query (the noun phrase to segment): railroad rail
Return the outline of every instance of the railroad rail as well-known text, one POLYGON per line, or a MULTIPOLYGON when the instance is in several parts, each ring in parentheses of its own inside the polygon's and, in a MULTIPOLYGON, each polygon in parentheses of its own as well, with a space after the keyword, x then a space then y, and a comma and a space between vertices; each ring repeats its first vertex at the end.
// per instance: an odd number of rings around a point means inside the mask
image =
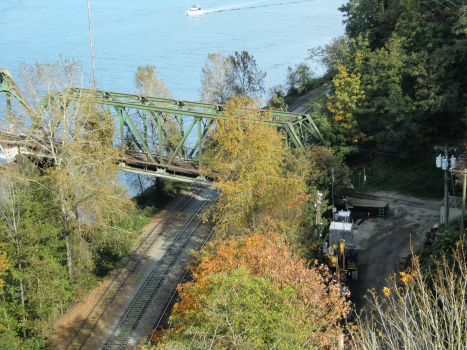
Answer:
POLYGON ((146 236, 142 243, 137 247, 107 288, 102 294, 93 308, 82 323, 77 331, 67 345, 65 349, 82 349, 84 344, 88 339, 95 327, 118 293, 141 263, 144 256, 154 244, 161 234, 192 200, 194 196, 201 192, 207 186, 197 183, 171 208, 159 222, 146 236), (135 259, 134 257, 140 257, 135 259))
MULTIPOLYGON (((165 318, 169 316, 167 314, 172 303, 175 297, 178 292, 177 288, 172 294, 170 299, 166 304, 164 310, 158 319, 158 320, 154 327, 155 332, 160 326, 161 328, 164 318, 165 318)), ((197 250, 199 251, 204 247, 210 238, 212 234, 215 230, 217 226, 217 223, 204 241, 200 248, 197 250)), ((190 270, 186 270, 179 282, 178 285, 182 284, 186 277, 189 271, 190 270)), ((155 345, 155 341, 154 343, 152 340, 151 334, 146 343, 150 341, 152 345, 155 345)))
MULTIPOLYGON (((217 192, 217 190, 213 190, 208 197, 171 244, 165 252, 150 275, 146 279, 143 285, 133 299, 131 303, 119 320, 101 349, 122 349, 126 347, 131 337, 138 326, 145 312, 159 290, 171 269, 178 260, 181 254, 184 250, 193 234, 201 223, 204 218, 200 218, 196 223, 194 220, 205 206, 217 192)), ((215 204, 215 201, 210 204, 215 204)))

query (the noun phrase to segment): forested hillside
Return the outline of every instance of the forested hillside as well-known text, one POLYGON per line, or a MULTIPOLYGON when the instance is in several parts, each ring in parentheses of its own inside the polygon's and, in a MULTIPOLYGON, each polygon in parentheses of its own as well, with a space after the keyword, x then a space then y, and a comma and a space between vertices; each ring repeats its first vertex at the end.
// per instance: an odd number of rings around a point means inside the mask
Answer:
POLYGON ((346 36, 334 39, 326 47, 310 50, 311 59, 320 61, 327 69, 325 76, 319 79, 313 78, 303 66, 298 66, 289 76, 288 93, 294 96, 299 92, 304 93, 319 85, 329 81, 333 93, 319 101, 314 101, 314 115, 321 129, 335 150, 347 154, 350 163, 367 165, 370 169, 368 176, 374 185, 419 194, 432 192, 439 193, 443 182, 431 175, 436 172, 434 167, 435 145, 446 145, 463 149, 466 127, 466 66, 467 52, 464 7, 462 2, 440 1, 385 1, 363 0, 350 2, 340 8, 345 17, 346 36), (303 80, 303 74, 307 78, 297 91, 296 81, 303 80), (400 179, 399 185, 393 178, 400 179))

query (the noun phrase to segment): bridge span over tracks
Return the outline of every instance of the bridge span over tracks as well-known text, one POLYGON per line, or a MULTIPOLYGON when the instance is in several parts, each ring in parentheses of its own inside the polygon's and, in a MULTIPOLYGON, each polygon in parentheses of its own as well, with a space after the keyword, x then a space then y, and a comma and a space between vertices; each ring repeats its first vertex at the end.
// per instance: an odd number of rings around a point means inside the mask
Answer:
MULTIPOLYGON (((202 143, 216 119, 226 119, 223 115, 224 105, 161 98, 100 90, 74 88, 45 96, 41 108, 54 101, 66 101, 66 106, 80 100, 82 94, 91 94, 96 102, 104 106, 115 119, 119 130, 113 146, 122 148, 121 157, 117 160, 123 171, 189 182, 193 182, 200 174, 203 162, 203 154, 202 143)), ((19 110, 30 119, 30 132, 20 132, 5 124, 0 133, 0 150, 5 158, 12 160, 19 154, 46 157, 41 151, 41 128, 37 112, 31 106, 8 70, 0 67, 0 91, 5 95, 6 115, 12 119, 19 110)), ((287 142, 291 147, 301 148, 306 144, 326 144, 310 115, 275 111, 271 111, 271 116, 262 122, 273 125, 285 134, 287 142)))

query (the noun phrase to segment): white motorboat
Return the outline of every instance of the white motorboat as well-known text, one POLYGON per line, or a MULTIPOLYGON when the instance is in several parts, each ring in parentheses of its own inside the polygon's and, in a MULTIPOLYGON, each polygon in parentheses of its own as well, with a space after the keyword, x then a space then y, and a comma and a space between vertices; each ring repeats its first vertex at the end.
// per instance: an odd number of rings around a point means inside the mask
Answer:
POLYGON ((195 15, 199 15, 205 12, 206 11, 203 11, 199 5, 195 4, 188 10, 187 9, 187 14, 188 16, 195 15))

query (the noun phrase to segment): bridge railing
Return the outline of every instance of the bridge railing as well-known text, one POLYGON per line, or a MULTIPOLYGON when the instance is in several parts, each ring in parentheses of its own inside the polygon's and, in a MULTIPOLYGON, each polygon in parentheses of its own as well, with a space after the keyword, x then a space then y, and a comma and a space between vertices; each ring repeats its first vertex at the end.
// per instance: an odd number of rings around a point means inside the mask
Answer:
MULTIPOLYGON (((203 164, 203 155, 202 142, 214 124, 214 120, 225 119, 223 113, 225 105, 162 98, 108 91, 74 88, 57 93, 48 95, 43 101, 62 100, 66 99, 67 103, 80 101, 84 93, 92 96, 96 102, 106 107, 107 111, 118 119, 119 139, 115 141, 114 145, 125 150, 120 162, 122 166, 141 169, 145 171, 178 173, 189 177, 198 175, 203 164)), ((317 143, 326 144, 312 118, 308 115, 276 111, 256 110, 261 113, 268 113, 269 117, 261 122, 273 125, 285 134, 287 142, 293 147, 301 148, 308 143, 317 143)), ((12 113, 10 100, 15 99, 25 110, 31 119, 35 119, 35 114, 8 70, 0 68, 0 92, 5 93, 8 113, 12 113)))

